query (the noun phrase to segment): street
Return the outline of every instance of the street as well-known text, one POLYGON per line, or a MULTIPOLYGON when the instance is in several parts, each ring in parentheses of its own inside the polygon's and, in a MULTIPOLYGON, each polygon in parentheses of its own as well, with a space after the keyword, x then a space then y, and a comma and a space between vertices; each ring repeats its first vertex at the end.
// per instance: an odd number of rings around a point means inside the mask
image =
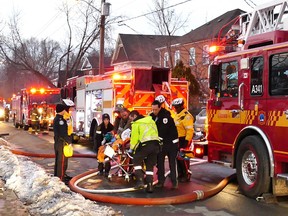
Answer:
MULTIPOLYGON (((212 197, 205 200, 201 200, 183 204, 175 205, 123 205, 104 203, 106 206, 110 206, 116 211, 120 211, 124 215, 170 215, 194 215, 213 216, 217 215, 221 216, 268 215, 287 215, 288 207, 288 199, 285 197, 263 201, 264 200, 257 201, 246 197, 239 193, 237 189, 237 183, 235 179, 219 193, 212 197)), ((169 186, 162 189, 155 189, 154 193, 148 195, 142 191, 132 192, 122 195, 112 194, 116 196, 131 197, 140 198, 138 197, 151 198, 160 197, 164 198, 173 195, 179 195, 179 193, 187 193, 187 191, 210 189, 214 187, 224 178, 234 173, 232 169, 218 165, 206 163, 196 163, 191 165, 192 175, 192 180, 188 183, 180 183, 176 192, 169 189, 169 186)), ((0 121, 0 133, 10 133, 5 138, 10 144, 12 148, 27 152, 53 154, 53 132, 50 131, 48 135, 39 134, 39 135, 30 134, 22 129, 15 129, 11 122, 8 123, 0 121)), ((96 158, 69 158, 68 175, 75 176, 93 169, 97 169, 97 163, 96 158)), ((53 174, 54 158, 47 158, 35 157, 30 159, 45 168, 46 172, 53 174)), ((74 146, 75 151, 80 154, 93 154, 90 144, 81 143, 74 146)))

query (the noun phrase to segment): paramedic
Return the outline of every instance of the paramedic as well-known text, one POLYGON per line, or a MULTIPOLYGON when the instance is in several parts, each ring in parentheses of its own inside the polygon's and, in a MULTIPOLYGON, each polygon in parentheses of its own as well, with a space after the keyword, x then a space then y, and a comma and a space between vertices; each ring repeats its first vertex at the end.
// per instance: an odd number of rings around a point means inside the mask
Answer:
POLYGON ((133 164, 135 172, 136 181, 135 189, 144 189, 144 174, 142 170, 142 165, 145 158, 146 171, 145 173, 146 175, 146 181, 147 185, 146 192, 151 193, 153 192, 153 169, 157 162, 157 155, 159 152, 160 147, 157 127, 151 116, 143 117, 145 116, 140 115, 138 111, 134 110, 130 113, 129 117, 132 121, 131 135, 130 144, 130 148, 129 153, 134 152, 133 160, 133 164))
POLYGON ((151 114, 152 118, 156 123, 158 131, 159 138, 162 145, 162 149, 159 153, 157 157, 157 163, 158 173, 157 171, 158 178, 158 182, 155 186, 161 188, 164 186, 165 176, 164 177, 165 171, 165 157, 168 156, 169 165, 170 171, 170 176, 172 183, 172 188, 175 189, 178 187, 177 174, 177 169, 176 160, 178 149, 178 134, 176 126, 174 121, 169 111, 162 107, 160 102, 156 98, 152 105, 152 112, 151 114))

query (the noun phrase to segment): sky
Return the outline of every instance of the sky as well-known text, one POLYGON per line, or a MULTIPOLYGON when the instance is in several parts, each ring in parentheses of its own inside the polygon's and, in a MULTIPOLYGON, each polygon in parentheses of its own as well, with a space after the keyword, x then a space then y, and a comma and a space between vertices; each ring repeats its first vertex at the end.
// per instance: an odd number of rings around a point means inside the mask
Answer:
MULTIPOLYGON (((76 0, 0 0, 1 5, 0 10, 0 20, 6 23, 13 14, 18 13, 21 21, 20 30, 25 37, 50 38, 59 41, 59 42, 65 38, 66 34, 64 31, 66 25, 64 15, 59 9, 61 4, 65 1, 75 5, 76 0)), ((184 19, 188 17, 186 27, 175 33, 178 35, 182 35, 204 24, 208 21, 230 10, 238 8, 248 12, 252 10, 253 5, 272 1, 270 0, 201 0, 167 0, 169 6, 174 5, 175 12, 184 19)), ((135 18, 134 17, 150 12, 153 7, 153 0, 105 0, 111 4, 110 15, 112 17, 121 16, 119 15, 125 16, 131 20, 124 21, 125 25, 119 26, 117 23, 113 24, 114 32, 114 38, 117 38, 118 33, 141 34, 154 34, 154 30, 145 17, 135 18)), ((77 0, 81 2, 86 0, 77 0)))

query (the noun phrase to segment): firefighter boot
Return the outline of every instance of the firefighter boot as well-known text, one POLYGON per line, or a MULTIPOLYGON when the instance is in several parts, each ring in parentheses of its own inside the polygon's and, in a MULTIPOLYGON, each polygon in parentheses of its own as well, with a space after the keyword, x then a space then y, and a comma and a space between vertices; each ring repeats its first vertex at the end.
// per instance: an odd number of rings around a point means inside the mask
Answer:
POLYGON ((143 178, 144 176, 142 170, 135 170, 136 185, 135 185, 134 189, 143 189, 144 187, 144 178, 143 178))
POLYGON ((108 177, 109 175, 109 174, 111 167, 110 161, 105 161, 105 177, 108 177))
POLYGON ((103 175, 104 164, 101 162, 99 162, 98 167, 99 175, 103 175))
POLYGON ((153 193, 153 183, 148 183, 146 188, 146 192, 149 193, 153 193))

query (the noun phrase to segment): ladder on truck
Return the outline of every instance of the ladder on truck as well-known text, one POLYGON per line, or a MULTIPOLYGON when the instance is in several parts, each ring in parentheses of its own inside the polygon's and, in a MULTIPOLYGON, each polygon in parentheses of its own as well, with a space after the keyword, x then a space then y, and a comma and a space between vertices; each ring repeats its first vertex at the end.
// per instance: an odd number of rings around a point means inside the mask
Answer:
POLYGON ((255 7, 254 11, 241 15, 239 20, 240 30, 240 34, 237 41, 243 41, 246 43, 251 37, 279 30, 288 30, 288 0, 274 0, 274 1, 264 4, 255 7))

